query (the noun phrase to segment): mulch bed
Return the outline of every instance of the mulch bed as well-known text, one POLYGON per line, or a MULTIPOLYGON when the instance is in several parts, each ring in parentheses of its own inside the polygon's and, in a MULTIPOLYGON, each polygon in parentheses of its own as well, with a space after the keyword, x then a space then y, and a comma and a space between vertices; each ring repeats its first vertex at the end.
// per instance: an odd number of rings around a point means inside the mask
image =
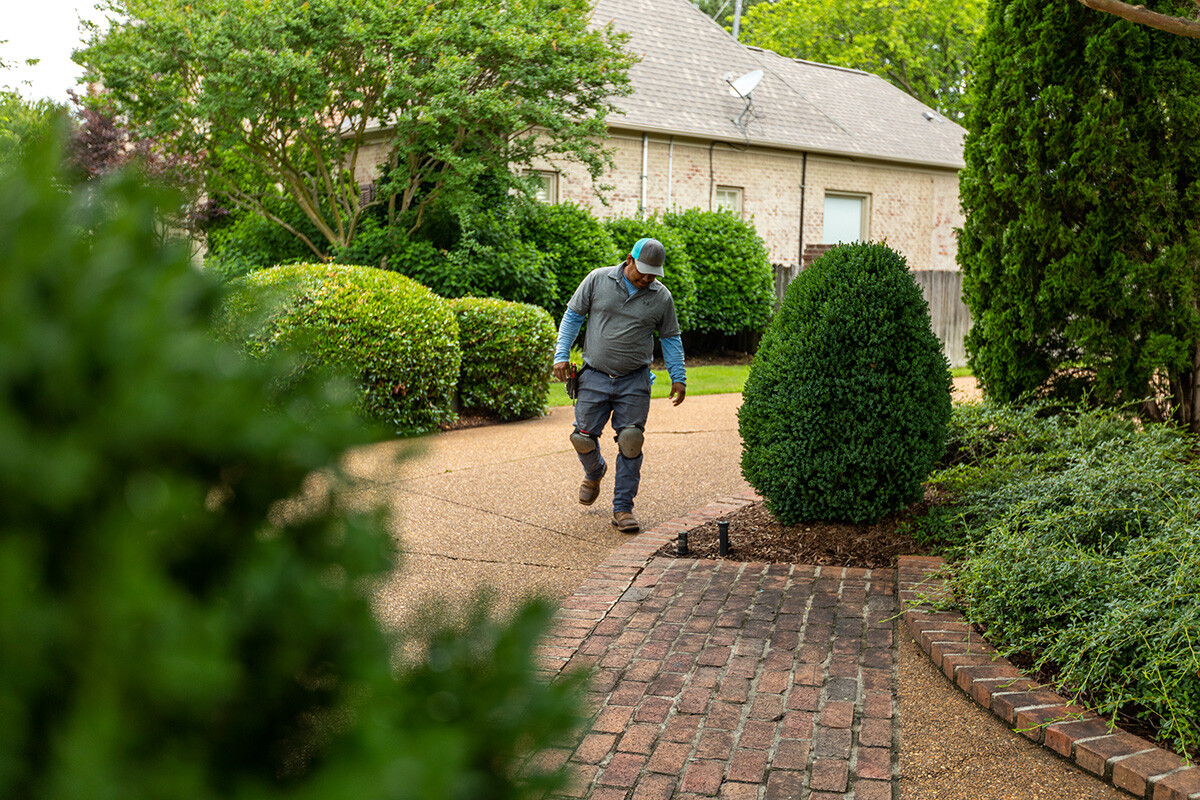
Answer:
MULTIPOLYGON (((895 568, 898 556, 924 554, 930 551, 915 541, 905 528, 913 519, 924 515, 936 498, 931 495, 911 506, 873 523, 863 524, 817 521, 789 525, 781 524, 761 502, 751 504, 727 516, 729 547, 727 558, 738 561, 874 568, 895 568)), ((688 558, 720 559, 718 519, 688 531, 688 558)), ((673 541, 659 549, 658 556, 677 556, 677 543, 673 541)))

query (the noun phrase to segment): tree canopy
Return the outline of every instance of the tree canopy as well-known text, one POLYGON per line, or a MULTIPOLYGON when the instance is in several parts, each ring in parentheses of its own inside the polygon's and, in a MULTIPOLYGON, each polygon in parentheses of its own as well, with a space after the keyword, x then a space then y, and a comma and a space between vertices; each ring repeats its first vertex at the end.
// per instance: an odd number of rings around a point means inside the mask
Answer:
POLYGON ((139 136, 151 137, 179 155, 204 156, 208 192, 236 206, 264 215, 301 237, 318 256, 350 242, 367 208, 386 204, 391 217, 418 228, 427 203, 469 186, 477 174, 544 156, 580 161, 596 176, 608 162, 600 140, 614 98, 628 92, 631 57, 620 49, 623 38, 609 28, 589 29, 587 0, 520 0, 504 4, 352 0, 110 0, 107 9, 113 16, 106 29, 95 28, 86 47, 75 54, 139 136), (373 198, 362 194, 354 176, 368 144, 380 144, 381 191, 373 198), (275 211, 281 199, 300 207, 319 232, 316 241, 275 211))
POLYGON ((984 19, 983 0, 780 0, 751 7, 743 21, 743 41, 787 56, 873 72, 951 119, 962 119, 967 109, 965 91, 974 45, 984 19))
MULTIPOLYGON (((1200 52, 1192 42, 1093 11, 1072 0, 993 0, 978 52, 960 188, 965 218, 959 248, 965 295, 974 323, 967 342, 972 367, 988 396, 1009 401, 1035 390, 1068 397, 1086 392, 1096 401, 1138 405, 1149 419, 1172 419, 1200 431, 1200 207, 1200 52)), ((1155 11, 1175 11, 1169 3, 1154 3, 1155 11)))

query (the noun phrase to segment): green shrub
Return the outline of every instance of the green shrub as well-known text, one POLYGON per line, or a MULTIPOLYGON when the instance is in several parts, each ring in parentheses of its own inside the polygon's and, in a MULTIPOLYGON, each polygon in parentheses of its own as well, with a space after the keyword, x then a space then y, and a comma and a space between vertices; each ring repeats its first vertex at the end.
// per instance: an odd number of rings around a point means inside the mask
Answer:
POLYGON ((544 308, 494 299, 462 298, 450 302, 458 323, 462 362, 458 386, 459 397, 463 410, 483 411, 497 416, 503 421, 540 415, 544 410, 549 392, 549 378, 556 340, 556 326, 544 308))
POLYGON ((429 431, 455 419, 451 404, 460 366, 457 323, 447 303, 409 278, 379 269, 357 266, 297 264, 257 271, 231 283, 231 297, 226 316, 231 328, 254 322, 245 336, 250 353, 260 356, 281 349, 300 355, 300 372, 313 368, 331 369, 349 376, 358 385, 358 407, 364 418, 380 422, 402 436, 429 431))
POLYGON ((186 251, 160 245, 152 197, 128 179, 97 181, 72 195, 52 175, 60 156, 46 148, 17 171, 0 173, 0 676, 0 796, 8 798, 297 798, 413 800, 540 797, 551 776, 520 770, 529 751, 570 735, 579 707, 578 688, 538 681, 529 649, 550 616, 545 605, 529 605, 505 626, 476 612, 465 624, 410 643, 432 657, 392 668, 399 641, 383 632, 371 609, 373 588, 394 565, 391 531, 375 515, 345 515, 331 493, 305 479, 322 470, 336 487, 337 465, 348 448, 363 441, 362 424, 330 395, 330 384, 298 383, 275 411, 267 410, 265 384, 284 375, 274 359, 249 359, 213 338, 208 322, 219 301, 216 286, 189 266, 186 251), (304 513, 284 502, 305 491, 304 513))
POLYGON ((524 204, 520 216, 520 237, 545 256, 547 265, 555 274, 557 286, 557 296, 554 307, 548 309, 556 320, 560 319, 574 291, 589 272, 600 267, 613 265, 623 260, 604 226, 586 209, 572 203, 548 204, 532 201, 524 204))
POLYGON ((438 281, 446 271, 445 262, 446 255, 429 242, 411 238, 405 231, 378 223, 372 216, 364 220, 353 242, 339 252, 336 259, 338 263, 377 267, 404 275, 425 286, 438 281))
POLYGON ((922 496, 922 483, 942 453, 951 406, 949 369, 939 341, 931 329, 928 309, 901 256, 880 244, 860 244, 834 248, 791 283, 779 313, 765 334, 746 383, 738 419, 743 442, 742 471, 748 482, 764 496, 767 506, 782 522, 793 523, 808 519, 870 521, 922 496))
POLYGON ((603 223, 617 249, 617 256, 613 264, 622 262, 637 241, 643 238, 655 238, 663 244, 666 256, 662 283, 670 290, 675 303, 677 318, 683 332, 694 330, 696 324, 698 299, 692 261, 684 240, 658 216, 652 215, 644 219, 626 218, 612 218, 603 223))
POLYGON ((1103 715, 1145 709, 1141 717, 1178 748, 1200 748, 1200 663, 1194 635, 1200 628, 1200 472, 1194 462, 1197 439, 1167 425, 1141 425, 1117 411, 1075 408, 1048 415, 1046 405, 1018 408, 994 407, 959 423, 963 430, 973 424, 977 433, 961 437, 997 443, 975 463, 963 463, 943 473, 938 482, 956 493, 964 559, 956 570, 952 583, 969 619, 986 626, 990 640, 1005 651, 1032 654, 1037 668, 1049 672, 1066 692, 1083 694, 1086 704, 1103 715), (998 429, 1019 427, 1029 433, 994 435, 998 429))
POLYGON ((663 218, 665 225, 676 232, 688 254, 693 270, 697 297, 695 330, 700 333, 718 333, 726 335, 761 331, 771 318, 775 302, 773 271, 765 245, 752 226, 727 212, 708 212, 692 209, 684 212, 668 213, 663 218))

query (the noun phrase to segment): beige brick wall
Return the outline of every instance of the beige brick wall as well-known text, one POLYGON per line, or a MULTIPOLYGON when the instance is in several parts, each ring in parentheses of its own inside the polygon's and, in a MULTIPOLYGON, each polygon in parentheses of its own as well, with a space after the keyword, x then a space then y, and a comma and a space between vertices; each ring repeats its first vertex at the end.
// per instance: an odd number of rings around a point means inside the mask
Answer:
MULTIPOLYGON (((647 148, 646 210, 713 208, 712 194, 716 186, 734 186, 743 188, 743 215, 763 237, 774 263, 792 264, 798 262, 800 238, 800 186, 805 184, 804 244, 823 243, 824 199, 826 192, 862 193, 870 197, 869 237, 887 243, 907 257, 911 269, 955 269, 956 228, 963 224, 958 202, 957 175, 954 171, 914 167, 811 154, 805 167, 800 153, 760 148, 736 148, 728 144, 650 136, 647 148)), ((609 142, 615 151, 616 169, 599 180, 615 187, 603 194, 609 205, 601 204, 585 171, 573 166, 538 165, 560 171, 559 200, 581 203, 601 217, 636 215, 641 201, 642 138, 617 135, 609 142)))
MULTIPOLYGON (((717 185, 743 188, 743 216, 752 223, 766 243, 773 263, 794 264, 799 261, 801 185, 805 185, 803 238, 805 245, 823 243, 824 199, 826 192, 860 193, 869 196, 869 238, 885 242, 905 256, 912 270, 957 270, 955 228, 962 225, 956 172, 810 154, 805 168, 801 153, 650 135, 646 145, 647 169, 645 200, 647 211, 714 207, 713 194, 717 185)), ((642 201, 642 136, 615 134, 607 144, 614 150, 615 167, 594 183, 581 165, 544 162, 534 166, 559 172, 559 200, 580 203, 601 218, 637 215, 642 201), (600 193, 607 205, 597 195, 597 184, 613 187, 600 193)), ((378 153, 360 154, 360 179, 365 181, 379 159, 378 153)))

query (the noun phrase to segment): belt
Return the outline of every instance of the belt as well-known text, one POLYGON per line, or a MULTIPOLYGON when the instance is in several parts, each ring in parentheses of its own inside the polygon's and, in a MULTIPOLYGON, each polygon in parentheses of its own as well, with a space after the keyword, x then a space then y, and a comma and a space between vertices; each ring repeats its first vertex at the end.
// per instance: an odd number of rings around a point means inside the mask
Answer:
MULTIPOLYGON (((626 377, 634 372, 627 373, 623 375, 617 375, 600 370, 585 363, 580 371, 590 370, 599 372, 614 380, 625 377, 626 377)), ((647 367, 642 367, 633 372, 639 371, 647 367)))

